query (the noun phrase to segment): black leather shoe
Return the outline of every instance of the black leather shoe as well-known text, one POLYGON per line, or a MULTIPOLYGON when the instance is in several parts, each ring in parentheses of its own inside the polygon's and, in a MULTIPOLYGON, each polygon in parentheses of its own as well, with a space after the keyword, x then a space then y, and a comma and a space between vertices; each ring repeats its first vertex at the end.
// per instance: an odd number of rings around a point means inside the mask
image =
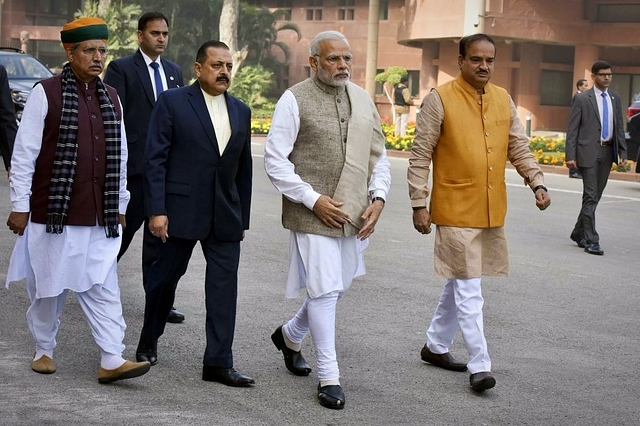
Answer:
POLYGON ((495 386, 496 382, 495 378, 492 376, 491 372, 478 372, 470 375, 470 385, 473 390, 477 392, 482 392, 495 386))
POLYGON ((278 350, 282 351, 284 358, 286 368, 295 375, 300 376, 308 376, 312 370, 307 363, 300 351, 295 351, 287 347, 282 332, 282 326, 279 326, 271 336, 271 339, 278 350))
POLYGON ((580 248, 584 248, 587 246, 587 242, 585 238, 581 237, 582 238, 579 238, 573 235, 570 236, 570 237, 580 248))
POLYGON ((591 243, 593 244, 588 244, 585 248, 585 252, 595 255, 602 255, 605 253, 604 252, 601 248, 598 243, 591 243))
POLYGON ((321 387, 318 383, 318 399, 321 405, 324 407, 332 409, 343 409, 345 404, 345 396, 343 390, 340 385, 329 385, 321 387))
POLYGON ((232 368, 212 367, 214 366, 203 365, 202 380, 221 383, 233 387, 247 387, 256 383, 253 379, 238 372, 232 368))
POLYGON ((170 323, 182 323, 185 319, 185 315, 179 311, 174 307, 172 307, 170 312, 167 318, 167 322, 170 323))
POLYGON ((141 362, 148 361, 153 367, 157 362, 157 340, 152 343, 148 343, 146 339, 141 335, 138 346, 136 350, 136 361, 141 362))
POLYGON ((427 362, 433 365, 447 370, 456 371, 466 371, 467 367, 465 363, 460 362, 454 359, 449 352, 442 354, 436 354, 430 351, 425 343, 421 351, 421 359, 425 362, 427 362))

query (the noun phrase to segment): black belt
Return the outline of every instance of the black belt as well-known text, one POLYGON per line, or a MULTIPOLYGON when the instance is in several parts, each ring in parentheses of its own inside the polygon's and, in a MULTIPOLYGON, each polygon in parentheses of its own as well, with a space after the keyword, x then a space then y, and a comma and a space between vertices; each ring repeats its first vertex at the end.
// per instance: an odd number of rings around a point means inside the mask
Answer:
POLYGON ((600 141, 600 145, 604 147, 610 146, 612 145, 612 141, 610 140, 606 141, 600 141))

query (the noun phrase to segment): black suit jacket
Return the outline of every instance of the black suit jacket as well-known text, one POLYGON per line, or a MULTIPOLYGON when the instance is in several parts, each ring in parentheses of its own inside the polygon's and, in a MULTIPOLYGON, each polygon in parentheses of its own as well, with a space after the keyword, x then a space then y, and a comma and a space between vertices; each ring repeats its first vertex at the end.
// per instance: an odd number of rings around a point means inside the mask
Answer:
MULTIPOLYGON (((577 161, 578 167, 590 167, 594 165, 597 158, 600 145, 602 127, 595 92, 592 88, 584 92, 575 95, 572 105, 569 120, 566 143, 566 161, 577 161)), ((627 152, 623 124, 623 114, 620 99, 616 94, 608 91, 612 103, 613 124, 614 122, 612 141, 614 153, 614 162, 618 163, 618 158, 627 159, 627 152)))
POLYGON ((17 131, 17 127, 14 102, 13 104, 6 71, 5 67, 0 65, 0 146, 0 150, 4 163, 6 169, 8 170, 10 166, 10 162, 14 143, 17 131))
MULTIPOLYGON (((143 175, 143 158, 148 126, 152 111, 156 103, 152 84, 147 65, 139 49, 133 54, 110 62, 105 74, 104 81, 116 89, 121 100, 123 108, 128 148, 127 176, 143 175)), ((178 65, 165 59, 160 58, 166 77, 168 89, 184 86, 182 72, 178 65)))
POLYGON ((252 176, 252 165, 250 131, 251 113, 249 107, 229 94, 225 95, 232 134, 224 152, 220 153, 214 130, 199 83, 197 81, 190 86, 164 92, 160 96, 151 117, 144 159, 145 203, 148 215, 167 215, 169 220, 168 236, 196 240, 203 240, 213 231, 215 238, 221 241, 240 241, 243 237, 243 231, 249 228, 252 176))

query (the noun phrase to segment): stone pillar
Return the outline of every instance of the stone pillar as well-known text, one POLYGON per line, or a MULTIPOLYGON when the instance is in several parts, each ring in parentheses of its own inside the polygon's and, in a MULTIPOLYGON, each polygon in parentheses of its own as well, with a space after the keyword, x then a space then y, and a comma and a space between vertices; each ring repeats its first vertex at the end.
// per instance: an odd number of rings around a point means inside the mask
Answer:
POLYGON ((20 32, 20 34, 21 50, 27 54, 29 37, 29 32, 25 30, 24 30, 20 32))
POLYGON ((574 66, 574 84, 580 79, 586 79, 589 83, 589 87, 593 87, 593 81, 591 77, 591 67, 595 62, 599 60, 599 50, 598 46, 592 45, 575 45, 574 66))

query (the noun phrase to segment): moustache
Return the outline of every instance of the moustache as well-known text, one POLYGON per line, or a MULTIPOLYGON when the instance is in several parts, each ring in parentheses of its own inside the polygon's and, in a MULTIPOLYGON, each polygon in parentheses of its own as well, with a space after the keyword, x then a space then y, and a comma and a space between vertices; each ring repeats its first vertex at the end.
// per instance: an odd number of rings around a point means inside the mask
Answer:
POLYGON ((221 76, 217 78, 216 81, 223 81, 227 83, 229 83, 229 78, 225 76, 221 76))
POLYGON ((102 63, 98 62, 92 62, 90 65, 90 67, 98 67, 102 68, 102 63))

